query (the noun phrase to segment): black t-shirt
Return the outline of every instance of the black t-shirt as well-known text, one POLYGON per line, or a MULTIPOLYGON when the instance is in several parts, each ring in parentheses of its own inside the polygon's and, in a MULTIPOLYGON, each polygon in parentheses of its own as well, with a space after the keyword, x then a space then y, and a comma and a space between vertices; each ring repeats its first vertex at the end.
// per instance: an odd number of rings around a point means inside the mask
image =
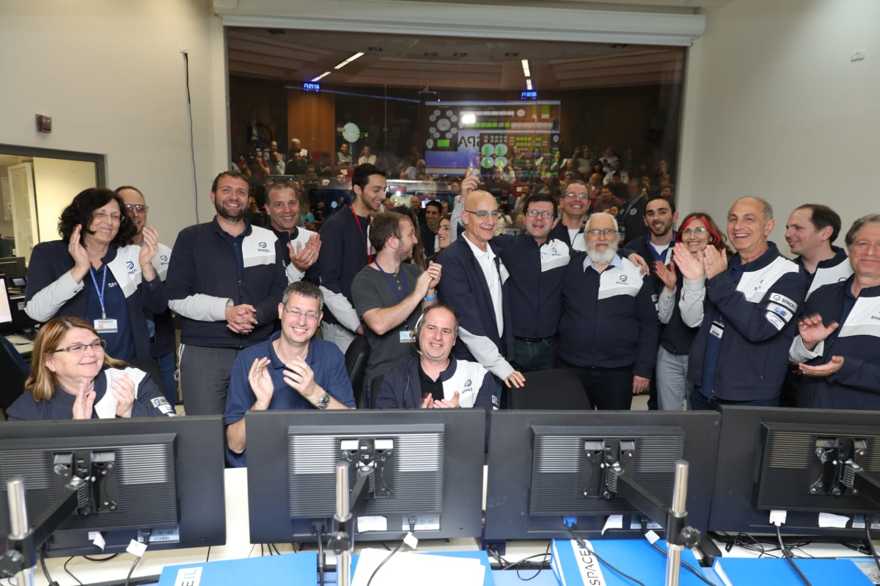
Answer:
POLYGON ((429 394, 433 396, 433 400, 438 401, 444 400, 444 392, 442 380, 441 381, 442 376, 438 376, 436 381, 432 380, 424 371, 419 364, 419 375, 422 398, 429 394))

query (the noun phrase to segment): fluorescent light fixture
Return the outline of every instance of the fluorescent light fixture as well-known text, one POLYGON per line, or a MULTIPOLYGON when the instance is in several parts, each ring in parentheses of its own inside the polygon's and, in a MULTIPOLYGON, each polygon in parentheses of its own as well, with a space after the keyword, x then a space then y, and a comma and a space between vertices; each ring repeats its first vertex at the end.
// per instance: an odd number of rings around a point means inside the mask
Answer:
POLYGON ((463 112, 461 115, 461 121, 462 125, 474 125, 476 122, 476 114, 473 112, 463 112))
POLYGON ((334 68, 334 70, 339 70, 341 69, 350 63, 356 60, 361 57, 366 53, 362 52, 357 52, 343 61, 337 64, 334 68))
POLYGON ((327 76, 331 73, 330 71, 326 71, 323 73, 315 77, 310 80, 312 82, 317 82, 327 76))
POLYGON ((525 78, 530 78, 531 76, 530 72, 530 68, 528 59, 523 59, 521 60, 523 73, 525 78))
POLYGON ((530 78, 526 78, 526 86, 527 90, 533 90, 533 86, 532 81, 530 78))

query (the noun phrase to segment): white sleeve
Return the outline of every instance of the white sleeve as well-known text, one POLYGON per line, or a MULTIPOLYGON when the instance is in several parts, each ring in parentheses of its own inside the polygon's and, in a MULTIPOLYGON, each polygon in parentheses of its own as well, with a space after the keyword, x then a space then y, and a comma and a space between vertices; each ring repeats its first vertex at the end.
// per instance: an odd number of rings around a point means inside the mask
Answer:
POLYGON ((347 329, 354 332, 360 327, 360 320, 356 311, 349 300, 341 293, 336 293, 321 285, 320 289, 324 297, 324 303, 338 321, 347 329))
POLYGON ((506 380, 515 370, 510 364, 500 353, 496 345, 487 336, 479 336, 471 333, 464 328, 459 327, 459 334, 461 339, 475 359, 479 363, 493 374, 502 380, 506 380))
POLYGON ((220 297, 203 294, 194 294, 182 299, 169 300, 168 305, 171 310, 181 316, 198 321, 226 321, 225 312, 229 299, 220 297))
POLYGON ((457 226, 461 224, 464 206, 464 199, 461 195, 457 195, 454 200, 454 204, 450 219, 450 223, 449 240, 450 244, 456 240, 458 235, 457 226))
POLYGON ((703 321, 704 303, 706 292, 705 283, 703 279, 694 280, 684 279, 679 305, 682 320, 687 326, 692 328, 699 327, 703 321))
POLYGON ((664 286, 659 296, 657 304, 658 320, 664 324, 668 324, 671 319, 673 313, 675 302, 675 290, 670 291, 664 286))
POLYGON ((285 275, 286 275, 288 284, 296 283, 302 280, 305 276, 305 272, 301 271, 291 262, 285 269, 285 275))
POLYGON ((806 362, 812 359, 822 356, 824 352, 824 340, 818 343, 812 352, 806 348, 800 335, 799 335, 794 338, 790 347, 789 356, 790 361, 794 363, 799 363, 806 362))
POLYGON ((67 271, 50 284, 39 291, 27 302, 25 309, 26 314, 32 319, 38 322, 45 322, 54 317, 60 308, 84 288, 83 283, 75 281, 70 271, 67 271))

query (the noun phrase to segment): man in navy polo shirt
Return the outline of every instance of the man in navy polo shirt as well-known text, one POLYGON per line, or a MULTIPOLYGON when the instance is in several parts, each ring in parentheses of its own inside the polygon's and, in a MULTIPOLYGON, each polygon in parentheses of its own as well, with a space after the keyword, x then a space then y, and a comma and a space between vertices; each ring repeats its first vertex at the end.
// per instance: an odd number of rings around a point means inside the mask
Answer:
POLYGON ((303 281, 288 286, 278 307, 281 330, 268 339, 238 353, 232 368, 225 413, 226 435, 228 447, 227 459, 232 466, 245 466, 246 433, 244 415, 248 411, 307 409, 347 409, 355 406, 352 388, 345 366, 344 357, 335 344, 314 338, 322 317, 323 299, 320 290, 313 284, 303 281))

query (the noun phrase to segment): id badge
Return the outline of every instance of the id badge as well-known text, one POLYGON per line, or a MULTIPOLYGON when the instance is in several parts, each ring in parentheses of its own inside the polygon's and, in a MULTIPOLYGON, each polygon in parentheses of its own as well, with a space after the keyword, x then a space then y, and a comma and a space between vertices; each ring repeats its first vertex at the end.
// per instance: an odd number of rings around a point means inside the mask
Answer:
POLYGON ((716 338, 721 339, 723 335, 724 331, 724 324, 715 320, 710 327, 709 333, 716 338))
POLYGON ((117 333, 118 329, 117 320, 115 319, 95 319, 93 323, 95 331, 100 334, 102 333, 106 334, 113 333, 117 333))
POLYGON ((414 336, 412 330, 399 330, 399 342, 403 344, 407 344, 415 342, 414 336))

